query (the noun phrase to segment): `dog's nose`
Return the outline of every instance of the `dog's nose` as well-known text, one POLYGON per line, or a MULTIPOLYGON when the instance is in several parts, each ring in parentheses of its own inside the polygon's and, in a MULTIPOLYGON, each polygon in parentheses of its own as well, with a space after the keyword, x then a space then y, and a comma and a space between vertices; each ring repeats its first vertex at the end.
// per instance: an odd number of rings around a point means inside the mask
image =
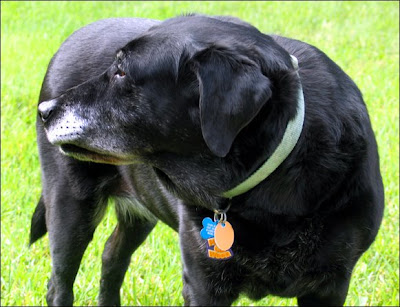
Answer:
POLYGON ((45 122, 49 119, 55 108, 56 104, 56 99, 51 99, 53 100, 44 101, 39 104, 38 109, 39 114, 43 122, 45 122))

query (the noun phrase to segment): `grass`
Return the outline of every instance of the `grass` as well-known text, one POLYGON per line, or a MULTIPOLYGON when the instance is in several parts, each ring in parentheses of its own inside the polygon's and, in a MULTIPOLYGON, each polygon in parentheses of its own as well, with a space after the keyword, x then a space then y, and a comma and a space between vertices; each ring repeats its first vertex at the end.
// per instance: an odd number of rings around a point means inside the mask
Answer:
MULTIPOLYGON (((142 2, 27 2, 1 2, 1 262, 1 306, 12 305, 45 305, 46 284, 51 270, 47 236, 32 247, 28 249, 30 218, 40 194, 40 173, 34 126, 37 101, 41 84, 48 62, 63 40, 75 30, 89 23, 102 18, 122 16, 148 17, 158 19, 163 19, 187 12, 198 12, 216 15, 233 15, 250 22, 266 33, 275 33, 306 41, 320 48, 342 67, 357 83, 364 95, 379 145, 382 171, 385 185, 386 207, 383 225, 375 242, 359 261, 353 274, 346 305, 389 306, 399 306, 399 112, 399 2, 393 2, 142 2)), ((134 255, 122 289, 122 300, 124 305, 182 305, 181 268, 177 234, 160 223, 147 240, 134 255)), ((94 235, 93 241, 86 252, 74 286, 75 296, 75 305, 95 305, 98 291, 101 251, 116 222, 113 211, 109 211, 94 235)), ((256 303, 242 296, 234 305, 296 305, 295 299, 284 299, 270 296, 256 303)))

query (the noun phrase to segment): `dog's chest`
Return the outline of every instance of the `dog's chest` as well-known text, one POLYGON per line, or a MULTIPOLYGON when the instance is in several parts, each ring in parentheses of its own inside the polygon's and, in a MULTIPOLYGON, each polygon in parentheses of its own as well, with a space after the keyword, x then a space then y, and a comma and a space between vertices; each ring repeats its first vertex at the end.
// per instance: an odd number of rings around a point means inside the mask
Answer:
POLYGON ((256 251, 248 251, 244 248, 240 246, 236 249, 235 259, 243 278, 243 290, 250 298, 257 299, 261 298, 268 294, 272 294, 284 296, 295 296, 307 283, 305 276, 317 266, 318 252, 322 244, 321 237, 322 225, 319 223, 311 223, 306 225, 301 231, 291 235, 290 242, 282 245, 274 243, 268 244, 256 251))

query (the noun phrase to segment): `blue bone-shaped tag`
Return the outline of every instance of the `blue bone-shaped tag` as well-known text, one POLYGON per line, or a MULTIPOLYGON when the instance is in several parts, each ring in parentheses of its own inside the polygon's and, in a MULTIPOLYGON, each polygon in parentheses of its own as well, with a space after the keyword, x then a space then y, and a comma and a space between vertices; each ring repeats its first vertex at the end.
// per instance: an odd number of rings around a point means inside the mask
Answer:
POLYGON ((207 239, 215 237, 214 236, 215 229, 218 223, 219 222, 214 222, 211 218, 207 217, 208 218, 204 218, 202 222, 204 228, 201 229, 200 234, 203 239, 207 239))

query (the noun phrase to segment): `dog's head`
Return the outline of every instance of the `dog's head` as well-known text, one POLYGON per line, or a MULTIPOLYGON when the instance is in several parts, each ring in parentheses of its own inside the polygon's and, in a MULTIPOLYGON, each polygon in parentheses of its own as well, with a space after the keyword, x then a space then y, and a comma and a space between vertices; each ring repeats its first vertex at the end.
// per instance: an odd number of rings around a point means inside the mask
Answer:
MULTIPOLYGON (((139 160, 143 156, 156 152, 170 152, 188 155, 198 153, 224 157, 229 153, 236 137, 257 115, 264 106, 268 105, 283 75, 293 72, 289 54, 270 38, 251 26, 231 19, 196 16, 184 16, 168 20, 150 29, 117 52, 114 63, 100 76, 94 76, 86 82, 70 89, 57 98, 39 103, 39 112, 50 143, 59 146, 64 153, 78 159, 113 164, 128 164, 139 160)), ((292 95, 288 87, 287 96, 292 95)))

